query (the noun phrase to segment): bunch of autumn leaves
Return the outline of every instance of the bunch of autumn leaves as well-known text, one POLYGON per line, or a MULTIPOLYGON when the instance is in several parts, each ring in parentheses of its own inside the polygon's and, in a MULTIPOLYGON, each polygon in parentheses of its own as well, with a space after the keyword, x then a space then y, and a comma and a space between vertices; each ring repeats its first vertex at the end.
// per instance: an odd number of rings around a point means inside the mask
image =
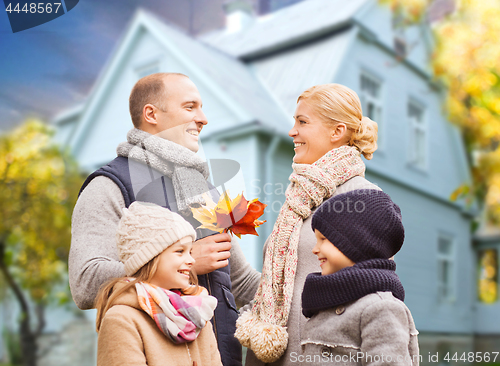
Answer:
POLYGON ((195 219, 199 221, 202 225, 198 227, 221 233, 228 232, 234 234, 239 238, 245 234, 258 235, 255 229, 265 222, 257 219, 263 215, 266 205, 260 202, 256 199, 249 201, 241 194, 233 200, 229 197, 229 193, 227 190, 219 199, 217 204, 212 200, 208 194, 203 194, 206 204, 198 208, 191 208, 192 212, 195 219))

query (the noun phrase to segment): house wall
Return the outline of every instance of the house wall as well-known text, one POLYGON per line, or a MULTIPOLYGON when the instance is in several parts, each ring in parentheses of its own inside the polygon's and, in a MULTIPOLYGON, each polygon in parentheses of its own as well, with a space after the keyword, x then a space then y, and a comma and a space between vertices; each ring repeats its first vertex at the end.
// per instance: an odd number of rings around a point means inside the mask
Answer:
MULTIPOLYGON (((380 42, 392 49, 394 48, 394 37, 398 36, 406 41, 407 49, 408 53, 405 59, 423 70, 430 71, 429 62, 432 50, 432 43, 431 32, 426 23, 424 21, 421 25, 411 26, 400 30, 393 28, 393 14, 388 5, 380 5, 377 1, 371 0, 366 3, 362 10, 355 15, 354 19, 376 35, 380 42)), ((396 59, 392 59, 390 63, 396 63, 396 59)))
MULTIPOLYGON (((240 135, 236 137, 218 138, 216 134, 210 136, 203 141, 203 147, 210 159, 228 159, 236 161, 240 164, 241 170, 226 186, 230 191, 233 198, 242 191, 248 200, 258 198, 262 203, 267 204, 264 215, 261 219, 268 221, 256 230, 260 236, 244 235, 239 241, 248 262, 255 268, 260 271, 262 267, 263 246, 266 240, 271 233, 280 209, 285 199, 285 191, 289 183, 288 178, 292 171, 291 165, 294 154, 292 141, 277 137, 276 145, 272 152, 273 137, 259 132, 240 135)), ((221 186, 218 191, 223 191, 221 186)))
MULTIPOLYGON (((205 140, 202 140, 205 153, 207 159, 226 159, 238 162, 240 166, 239 172, 228 182, 217 187, 221 194, 224 190, 229 190, 231 198, 235 198, 238 194, 243 193, 246 199, 263 198, 259 193, 259 186, 252 183, 255 182, 260 182, 259 168, 261 164, 260 159, 260 142, 258 136, 254 134, 248 134, 233 138, 227 138, 220 139, 213 135, 205 140)), ((259 249, 261 246, 262 236, 245 235, 238 240, 247 260, 254 268, 258 268, 259 258, 259 249)), ((262 227, 257 229, 260 234, 262 231, 262 227)))
POLYGON ((370 168, 395 178, 411 186, 448 200, 452 192, 460 185, 470 180, 464 150, 457 130, 446 119, 442 111, 442 98, 440 92, 431 87, 428 80, 424 79, 403 63, 397 64, 393 57, 375 44, 365 41, 362 37, 358 37, 346 56, 334 81, 352 88, 361 95, 360 76, 363 71, 381 80, 382 90, 382 120, 376 121, 379 125, 379 133, 381 145, 370 162, 370 168), (408 115, 408 104, 410 100, 418 102, 424 108, 424 120, 426 135, 426 150, 427 160, 424 169, 411 163, 411 127, 408 115))
POLYGON ((260 139, 260 145, 261 157, 259 166, 261 170, 260 178, 250 183, 254 186, 257 193, 255 197, 261 198, 261 201, 267 205, 264 218, 267 222, 261 226, 259 230, 260 234, 258 244, 256 248, 256 262, 251 264, 257 269, 261 271, 263 262, 263 248, 266 240, 272 232, 275 223, 280 210, 285 200, 285 192, 289 182, 288 178, 292 172, 292 159, 294 155, 292 139, 285 139, 277 137, 272 138, 268 136, 260 139))
POLYGON ((403 248, 395 257, 397 265, 397 272, 406 290, 405 302, 411 310, 417 329, 421 332, 439 332, 461 334, 471 334, 474 329, 474 318, 473 309, 475 294, 474 278, 470 275, 474 272, 475 267, 471 245, 470 228, 470 219, 462 214, 461 210, 430 197, 396 182, 369 171, 366 178, 377 184, 400 206, 405 228, 405 242, 403 248), (438 294, 438 239, 440 235, 446 235, 452 238, 454 244, 453 253, 451 285, 453 289, 452 299, 440 301, 438 294))

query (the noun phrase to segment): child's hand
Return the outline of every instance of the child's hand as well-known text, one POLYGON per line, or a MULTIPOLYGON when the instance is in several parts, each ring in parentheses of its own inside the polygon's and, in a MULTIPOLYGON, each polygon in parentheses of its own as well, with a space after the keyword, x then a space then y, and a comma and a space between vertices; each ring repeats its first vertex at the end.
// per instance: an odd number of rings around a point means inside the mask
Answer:
POLYGON ((195 260, 193 267, 196 274, 199 275, 209 273, 217 269, 222 268, 228 265, 229 261, 231 245, 231 236, 226 233, 212 235, 199 240, 193 243, 192 256, 195 260))

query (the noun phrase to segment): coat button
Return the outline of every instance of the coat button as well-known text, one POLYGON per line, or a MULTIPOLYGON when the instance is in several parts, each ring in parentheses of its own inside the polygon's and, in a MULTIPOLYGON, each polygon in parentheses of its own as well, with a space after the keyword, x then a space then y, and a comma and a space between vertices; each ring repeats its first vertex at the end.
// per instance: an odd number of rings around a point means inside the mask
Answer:
POLYGON ((328 357, 330 355, 330 351, 331 352, 329 347, 324 346, 324 347, 321 348, 321 355, 324 357, 328 357))
POLYGON ((335 311, 337 315, 340 315, 344 313, 345 309, 345 307, 341 305, 342 306, 338 306, 335 311))

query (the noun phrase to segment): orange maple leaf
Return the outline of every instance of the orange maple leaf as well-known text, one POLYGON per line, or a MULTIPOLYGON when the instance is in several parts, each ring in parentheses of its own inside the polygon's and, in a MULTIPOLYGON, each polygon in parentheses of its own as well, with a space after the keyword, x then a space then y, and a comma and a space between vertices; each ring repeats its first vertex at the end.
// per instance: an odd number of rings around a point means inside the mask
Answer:
POLYGON ((256 220, 264 213, 266 205, 255 199, 249 202, 245 198, 242 193, 233 200, 231 200, 227 191, 220 198, 217 204, 211 201, 207 201, 207 205, 200 208, 192 208, 193 216, 202 223, 201 227, 220 232, 230 232, 241 238, 241 234, 247 234, 258 235, 255 229, 267 221, 256 220))
POLYGON ((267 205, 262 203, 255 199, 248 203, 247 207, 247 211, 245 215, 237 222, 231 227, 231 231, 240 238, 242 234, 247 234, 258 235, 255 228, 267 221, 256 220, 264 213, 264 210, 267 205))

